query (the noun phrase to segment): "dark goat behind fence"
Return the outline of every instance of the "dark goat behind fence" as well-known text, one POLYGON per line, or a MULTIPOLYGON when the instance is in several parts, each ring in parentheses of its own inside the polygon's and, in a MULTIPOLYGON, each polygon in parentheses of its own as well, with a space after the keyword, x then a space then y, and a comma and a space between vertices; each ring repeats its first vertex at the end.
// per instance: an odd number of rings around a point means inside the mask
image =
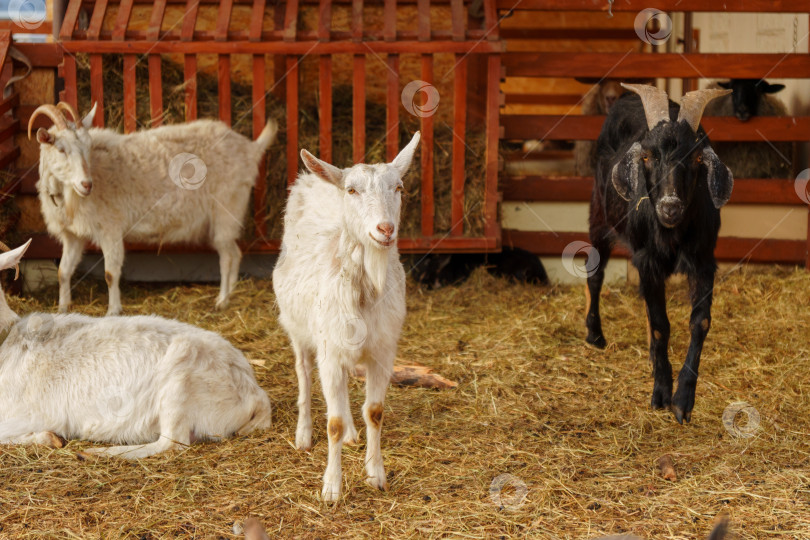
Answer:
POLYGON ((501 253, 443 254, 415 255, 407 266, 409 272, 414 279, 432 289, 464 282, 476 267, 484 266, 491 275, 507 278, 514 281, 535 284, 548 284, 548 276, 542 263, 536 255, 522 249, 504 247, 501 253))

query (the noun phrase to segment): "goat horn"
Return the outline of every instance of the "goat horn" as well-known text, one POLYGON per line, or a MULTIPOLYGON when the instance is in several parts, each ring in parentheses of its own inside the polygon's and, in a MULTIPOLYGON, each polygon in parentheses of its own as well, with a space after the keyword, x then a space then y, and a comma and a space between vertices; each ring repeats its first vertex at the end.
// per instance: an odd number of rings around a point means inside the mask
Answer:
MULTIPOLYGON (((7 252, 12 250, 5 244, 6 243, 0 242, 0 248, 3 252, 7 252)), ((18 264, 16 265, 15 266, 15 276, 14 280, 16 281, 19 276, 19 264, 18 264)))
POLYGON ((55 106, 61 111, 63 111, 63 117, 64 115, 64 111, 68 112, 71 116, 73 120, 74 124, 78 126, 80 121, 80 117, 76 109, 70 104, 66 102, 60 102, 55 106))
POLYGON ((716 98, 732 93, 732 89, 704 89, 686 93, 682 98, 679 114, 677 119, 680 123, 681 119, 689 124, 693 131, 697 132, 702 115, 708 102, 716 98))
POLYGON ((652 130, 656 125, 662 121, 669 122, 669 100, 666 92, 650 85, 620 83, 622 87, 639 95, 641 99, 648 125, 648 129, 652 130))
POLYGON ((38 107, 33 113, 30 118, 28 126, 28 138, 31 139, 31 132, 34 121, 37 116, 41 114, 46 116, 52 120, 57 128, 61 130, 67 129, 67 124, 64 115, 52 104, 45 104, 38 107))

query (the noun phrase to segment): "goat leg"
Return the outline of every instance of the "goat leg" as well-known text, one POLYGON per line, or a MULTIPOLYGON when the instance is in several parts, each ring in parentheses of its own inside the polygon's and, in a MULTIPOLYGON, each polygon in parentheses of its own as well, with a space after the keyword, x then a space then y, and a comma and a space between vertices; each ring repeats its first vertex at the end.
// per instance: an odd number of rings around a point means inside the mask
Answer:
POLYGON ((690 421, 695 399, 695 394, 701 353, 703 345, 711 324, 711 308, 714 277, 714 263, 701 269, 694 276, 690 275, 690 280, 692 303, 692 310, 690 318, 690 330, 691 338, 685 362, 678 376, 678 388, 673 397, 671 409, 677 421, 681 423, 690 421))
POLYGON ((651 401, 651 407, 655 409, 669 408, 671 404, 673 382, 671 365, 668 358, 668 342, 670 335, 670 324, 666 313, 665 284, 660 278, 651 276, 646 272, 641 272, 641 291, 646 304, 650 329, 650 340, 649 349, 650 359, 653 367, 654 385, 651 401))

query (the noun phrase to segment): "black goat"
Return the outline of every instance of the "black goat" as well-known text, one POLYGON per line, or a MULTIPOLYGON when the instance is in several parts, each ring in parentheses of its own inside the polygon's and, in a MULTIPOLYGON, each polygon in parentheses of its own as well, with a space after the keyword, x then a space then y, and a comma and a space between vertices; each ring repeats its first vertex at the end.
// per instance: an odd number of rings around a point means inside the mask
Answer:
POLYGON ((640 275, 640 291, 646 303, 650 360, 653 366, 654 384, 651 402, 653 408, 670 408, 679 423, 690 420, 694 402, 701 350, 711 322, 710 312, 716 264, 714 253, 720 222, 719 210, 729 199, 733 184, 731 171, 717 158, 699 122, 707 101, 730 92, 720 89, 689 92, 683 98, 681 107, 667 99, 666 93, 652 86, 623 85, 636 94, 624 94, 609 112, 597 142, 598 162, 590 209, 590 241, 599 256, 598 265, 588 277, 587 341, 601 348, 606 345, 599 313, 599 296, 612 246, 616 240, 622 240, 631 250, 633 263, 640 275), (665 279, 676 271, 686 273, 689 281, 692 306, 690 321, 691 341, 674 396, 672 371, 667 352, 670 327, 666 312, 665 279))
POLYGON ((415 280, 425 285, 431 289, 462 282, 467 279, 473 270, 480 266, 485 266, 490 274, 499 277, 505 277, 518 282, 537 284, 548 284, 548 279, 544 266, 537 256, 527 251, 517 248, 504 247, 501 253, 459 254, 433 254, 414 257, 409 272, 415 280))

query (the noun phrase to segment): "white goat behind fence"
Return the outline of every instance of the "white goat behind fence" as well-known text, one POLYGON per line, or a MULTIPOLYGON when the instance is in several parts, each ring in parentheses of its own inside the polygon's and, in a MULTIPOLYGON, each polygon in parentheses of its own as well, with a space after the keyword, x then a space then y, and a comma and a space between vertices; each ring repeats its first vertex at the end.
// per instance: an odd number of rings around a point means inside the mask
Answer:
POLYGON ((301 173, 293 186, 287 203, 281 253, 273 274, 273 284, 280 312, 279 321, 289 335, 295 356, 299 388, 296 446, 305 451, 312 445, 311 394, 311 375, 314 359, 317 364, 327 407, 329 451, 322 492, 324 501, 336 501, 340 496, 342 442, 355 442, 357 434, 350 411, 347 383, 348 372, 359 363, 366 365, 366 400, 362 409, 367 431, 366 472, 371 486, 384 490, 387 486, 380 445, 384 398, 393 368, 395 353, 405 315, 405 275, 396 247, 403 193, 402 179, 411 163, 421 135, 418 131, 391 164, 358 164, 343 170, 314 157, 304 149, 300 154, 309 172, 301 173))
MULTIPOLYGON (((0 347, 0 444, 42 444, 61 447, 62 439, 82 439, 118 445, 105 448, 92 448, 89 452, 135 459, 149 456, 174 448, 181 448, 198 439, 215 439, 271 427, 271 405, 267 394, 259 387, 250 364, 240 352, 219 335, 187 324, 154 316, 92 318, 84 315, 35 313, 20 319, 8 306, 0 289, 0 336, 5 336, 0 347)), ((30 243, 0 255, 0 270, 16 266, 30 243)))
POLYGON ((203 120, 145 130, 123 136, 110 129, 91 128, 96 106, 80 123, 78 114, 70 105, 61 103, 37 107, 29 122, 29 138, 34 120, 41 113, 55 122, 51 129, 40 128, 35 135, 40 145, 39 179, 37 186, 43 216, 49 232, 61 242, 63 249, 59 270, 59 312, 67 312, 71 301, 71 278, 81 258, 86 242, 98 245, 104 255, 105 275, 109 290, 108 316, 121 312, 119 281, 124 263, 124 241, 161 245, 167 243, 208 244, 218 251, 221 277, 217 308, 224 308, 237 281, 241 254, 237 244, 262 155, 275 138, 278 125, 271 119, 256 141, 246 138, 219 121, 203 120), (67 111, 74 121, 68 121, 63 112, 67 111))

